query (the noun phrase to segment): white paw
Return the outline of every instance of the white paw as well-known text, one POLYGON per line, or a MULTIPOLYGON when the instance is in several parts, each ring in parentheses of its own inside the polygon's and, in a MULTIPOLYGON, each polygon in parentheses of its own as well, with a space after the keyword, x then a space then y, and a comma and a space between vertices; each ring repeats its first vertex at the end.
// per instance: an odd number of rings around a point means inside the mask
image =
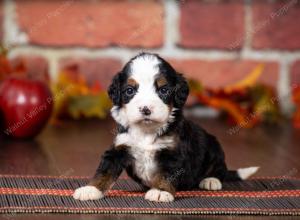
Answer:
POLYGON ((90 200, 95 200, 100 199, 104 197, 104 194, 94 186, 85 186, 83 187, 77 188, 73 194, 73 198, 79 200, 83 201, 90 200))
POLYGON ((150 201, 159 202, 170 202, 174 201, 174 196, 170 193, 166 191, 162 191, 157 189, 151 189, 147 191, 145 195, 145 199, 150 201))
POLYGON ((200 183, 199 186, 201 189, 212 190, 221 190, 222 188, 222 184, 219 179, 212 177, 211 177, 203 179, 200 183))

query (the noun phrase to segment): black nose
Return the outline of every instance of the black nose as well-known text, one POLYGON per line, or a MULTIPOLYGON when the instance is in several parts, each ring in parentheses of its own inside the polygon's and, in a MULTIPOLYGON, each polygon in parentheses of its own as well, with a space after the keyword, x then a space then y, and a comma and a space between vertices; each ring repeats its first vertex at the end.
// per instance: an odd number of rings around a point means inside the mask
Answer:
POLYGON ((146 106, 145 106, 141 108, 140 107, 140 112, 144 115, 149 116, 151 114, 151 110, 146 106))

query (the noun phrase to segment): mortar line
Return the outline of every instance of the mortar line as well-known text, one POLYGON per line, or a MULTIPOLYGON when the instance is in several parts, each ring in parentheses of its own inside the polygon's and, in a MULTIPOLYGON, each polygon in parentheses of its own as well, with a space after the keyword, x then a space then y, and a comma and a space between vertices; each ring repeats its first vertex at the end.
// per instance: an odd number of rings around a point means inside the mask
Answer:
POLYGON ((292 90, 291 89, 290 78, 290 74, 289 74, 291 69, 292 59, 287 56, 288 57, 283 57, 279 63, 280 65, 278 81, 277 80, 278 95, 280 107, 284 115, 287 116, 291 115, 293 110, 292 93, 291 95, 292 90))
MULTIPOLYGON (((287 56, 291 59, 300 59, 300 51, 287 51, 265 50, 254 50, 250 51, 242 57, 240 55, 238 52, 227 51, 221 50, 197 50, 177 48, 171 52, 164 50, 164 48, 151 49, 151 48, 144 51, 161 53, 162 54, 169 57, 188 59, 194 58, 197 59, 213 60, 222 59, 250 59, 268 61, 274 60, 279 62, 282 57, 287 56)), ((128 55, 134 55, 142 50, 142 48, 121 48, 115 47, 92 49, 83 47, 63 48, 57 48, 40 46, 26 45, 21 45, 18 47, 12 48, 11 53, 12 56, 15 56, 16 54, 23 53, 41 54, 50 52, 55 53, 60 57, 69 56, 83 55, 89 57, 110 57, 119 58, 126 56, 127 60, 129 58, 128 55)))
POLYGON ((164 42, 162 50, 165 51, 172 51, 176 50, 176 45, 178 42, 180 37, 179 30, 179 26, 180 6, 180 1, 167 0, 163 2, 165 14, 164 23, 164 42))
POLYGON ((249 0, 245 0, 244 3, 244 13, 245 11, 244 20, 244 33, 243 40, 245 40, 241 43, 243 43, 243 47, 241 51, 241 56, 246 53, 250 51, 251 51, 252 39, 252 16, 251 1, 249 0))
POLYGON ((20 30, 20 29, 16 21, 17 20, 16 7, 15 2, 12 0, 5 0, 3 3, 3 14, 4 12, 3 19, 4 19, 3 24, 3 38, 4 46, 8 49, 12 48, 16 45, 20 44, 24 44, 28 42, 28 38, 26 34, 20 30))

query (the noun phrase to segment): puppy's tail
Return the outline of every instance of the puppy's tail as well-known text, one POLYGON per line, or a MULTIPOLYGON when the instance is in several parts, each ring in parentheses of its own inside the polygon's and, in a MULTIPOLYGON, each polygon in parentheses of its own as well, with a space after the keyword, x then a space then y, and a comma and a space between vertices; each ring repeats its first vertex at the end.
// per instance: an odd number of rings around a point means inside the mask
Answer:
POLYGON ((243 180, 247 179, 258 171, 259 167, 250 167, 246 168, 241 168, 237 170, 229 170, 226 175, 224 180, 227 181, 234 181, 243 180))

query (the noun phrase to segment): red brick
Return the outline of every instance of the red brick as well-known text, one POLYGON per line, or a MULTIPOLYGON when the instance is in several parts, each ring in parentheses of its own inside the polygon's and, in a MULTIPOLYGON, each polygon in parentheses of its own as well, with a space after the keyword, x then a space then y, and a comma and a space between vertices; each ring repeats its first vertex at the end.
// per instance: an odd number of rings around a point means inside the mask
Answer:
MULTIPOLYGON (((242 60, 244 61, 236 60, 210 61, 196 60, 171 60, 172 65, 173 64, 177 71, 181 72, 188 78, 199 80, 204 84, 202 85, 212 88, 217 88, 227 86, 239 81, 243 79, 247 75, 258 65, 263 62, 248 60, 242 60)), ((276 87, 278 76, 278 64, 274 62, 267 62, 269 63, 264 63, 265 67, 264 71, 259 79, 260 82, 276 87)))
POLYGON ((11 59, 11 65, 15 68, 22 66, 24 66, 27 72, 27 74, 30 78, 39 79, 44 80, 42 81, 47 81, 49 80, 48 63, 46 59, 42 57, 38 56, 29 56, 21 55, 11 59))
POLYGON ((158 47, 162 45, 163 37, 163 7, 160 1, 101 1, 94 1, 90 0, 84 1, 77 1, 71 0, 65 1, 61 0, 51 1, 46 0, 36 1, 30 1, 18 0, 16 1, 19 26, 28 36, 30 43, 39 45, 62 46, 77 46, 100 47, 115 45, 133 47, 158 47))
POLYGON ((283 1, 274 3, 270 3, 266 1, 259 0, 254 2, 253 9, 253 47, 259 49, 268 49, 268 48, 292 50, 300 48, 300 4, 295 4, 296 0, 287 1, 283 1))
POLYGON ((300 60, 297 61, 292 65, 291 70, 291 82, 292 86, 300 86, 300 60))
POLYGON ((76 74, 76 78, 80 74, 82 74, 87 81, 88 84, 91 85, 98 81, 103 88, 105 89, 110 85, 112 78, 117 72, 121 70, 122 65, 120 61, 115 59, 105 58, 99 58, 93 59, 81 58, 77 57, 79 58, 66 58, 61 60, 60 63, 60 68, 62 71, 65 70, 71 70, 76 74))
POLYGON ((191 0, 181 3, 181 15, 180 26, 181 36, 180 45, 184 47, 193 48, 210 48, 233 49, 240 48, 243 42, 244 36, 244 8, 242 1, 237 0, 231 1, 204 1, 191 0))

